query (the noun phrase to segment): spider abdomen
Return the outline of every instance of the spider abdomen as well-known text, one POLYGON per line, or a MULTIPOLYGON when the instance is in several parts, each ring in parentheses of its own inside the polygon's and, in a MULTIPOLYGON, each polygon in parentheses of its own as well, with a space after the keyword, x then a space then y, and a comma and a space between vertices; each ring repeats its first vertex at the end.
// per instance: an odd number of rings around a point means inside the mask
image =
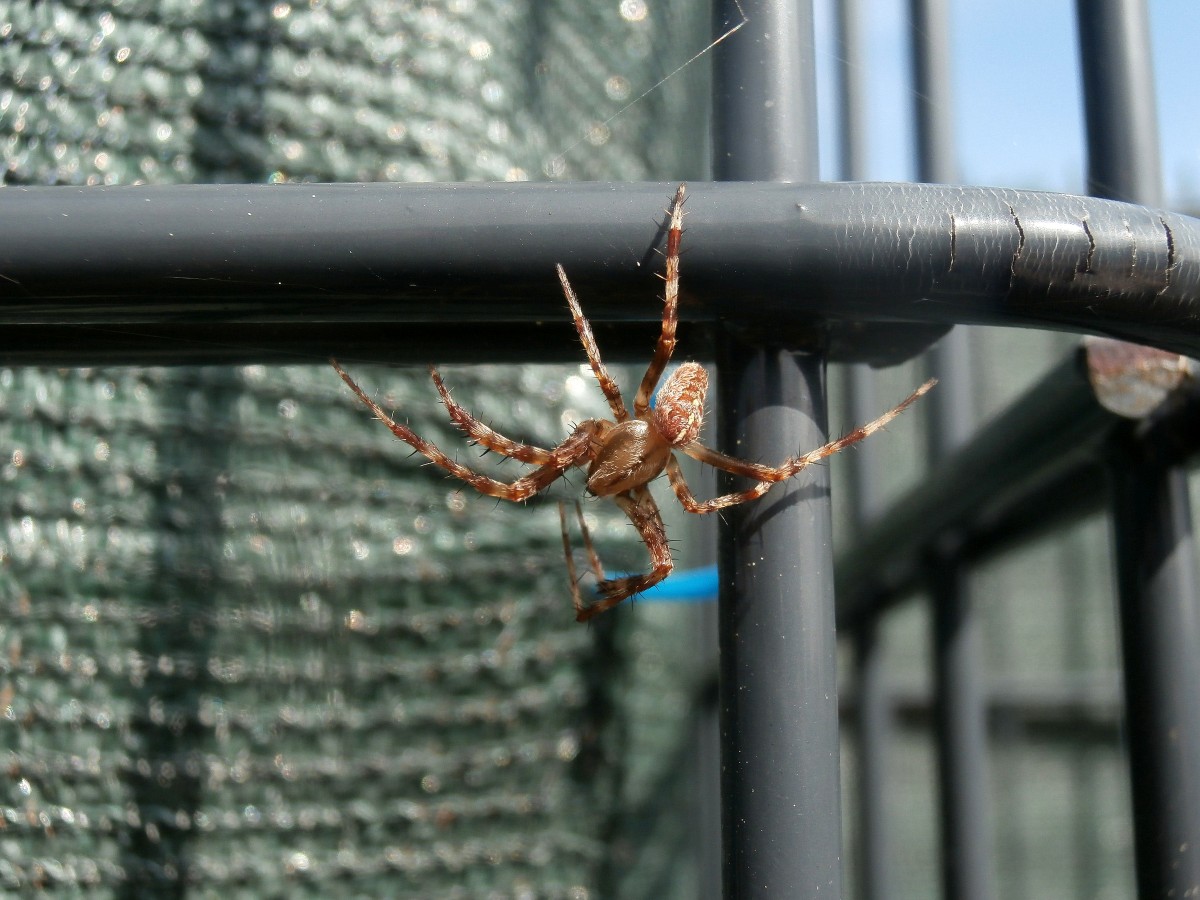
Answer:
POLYGON ((662 473, 672 449, 648 422, 638 419, 629 419, 614 426, 604 433, 601 444, 588 468, 586 489, 595 496, 610 496, 622 493, 647 483, 662 473))
POLYGON ((681 365, 667 380, 657 394, 653 417, 656 428, 671 447, 681 447, 697 439, 702 425, 708 381, 707 371, 700 365, 691 361, 681 365))

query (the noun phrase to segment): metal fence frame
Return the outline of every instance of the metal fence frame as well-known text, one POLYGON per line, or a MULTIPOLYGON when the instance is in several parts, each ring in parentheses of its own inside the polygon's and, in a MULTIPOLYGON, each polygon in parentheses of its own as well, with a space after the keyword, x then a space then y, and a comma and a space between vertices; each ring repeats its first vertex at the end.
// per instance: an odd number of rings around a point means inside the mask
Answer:
MULTIPOLYGON (((1121 420, 1101 410, 1077 360, 1067 361, 981 433, 967 438, 969 361, 952 339, 934 363, 945 381, 933 418, 937 477, 877 517, 865 471, 858 492, 863 530, 834 573, 827 476, 730 514, 721 538, 720 667, 725 896, 841 896, 841 847, 836 642, 839 627, 858 647, 865 896, 885 896, 887 879, 880 759, 889 733, 873 628, 880 612, 917 581, 933 587, 946 896, 990 897, 983 713, 970 602, 963 579, 966 563, 1049 524, 1030 517, 1051 495, 1062 519, 1103 502, 1077 489, 1080 466, 1109 466, 1117 541, 1140 895, 1184 895, 1200 881, 1200 636, 1193 542, 1182 465, 1197 447, 1195 401, 1141 424, 1121 420)), ((776 458, 826 438, 824 367, 827 358, 897 360, 930 343, 951 323, 988 322, 1098 332, 1200 357, 1200 221, 1120 201, 1158 204, 1157 157, 1144 9, 1140 0, 1079 0, 1092 186, 1105 185, 1109 199, 926 185, 817 185, 812 9, 802 0, 743 0, 747 28, 716 55, 715 157, 720 184, 695 184, 690 192, 683 338, 694 355, 712 354, 721 375, 721 446, 742 456, 776 458)), ((645 222, 670 193, 664 185, 308 185, 5 189, 0 241, 0 353, 8 363, 143 363, 310 359, 353 349, 356 358, 482 359, 566 359, 578 354, 552 273, 560 261, 586 291, 605 346, 639 355, 654 327, 653 281, 623 264, 630 247, 654 251, 645 222)), ((944 8, 932 0, 912 0, 922 174, 929 181, 950 181, 944 8)), ((856 66, 853 0, 842 0, 848 73, 856 66)), ((847 124, 859 118, 852 81, 846 90, 847 124)))

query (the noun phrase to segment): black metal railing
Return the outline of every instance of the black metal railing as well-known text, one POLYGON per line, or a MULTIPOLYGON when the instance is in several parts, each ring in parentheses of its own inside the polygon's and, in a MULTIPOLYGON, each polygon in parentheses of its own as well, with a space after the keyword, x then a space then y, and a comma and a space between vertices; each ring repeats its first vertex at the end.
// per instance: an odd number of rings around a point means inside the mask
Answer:
MULTIPOLYGON (((888 790, 878 754, 887 740, 888 707, 878 663, 880 614, 917 584, 933 593, 946 896, 991 897, 983 694, 965 566, 1107 503, 1115 524, 1140 893, 1185 896, 1200 880, 1200 650, 1193 542, 1182 467, 1197 448, 1195 397, 1137 423, 1111 414, 1097 402, 1083 353, 1064 361, 989 425, 968 436, 970 362, 952 337, 933 364, 944 381, 932 420, 932 477, 885 511, 871 493, 869 470, 859 479, 860 532, 834 569, 826 476, 730 515, 722 533, 720 692, 725 895, 837 898, 842 878, 836 640, 839 631, 857 645, 864 896, 886 896, 888 839, 879 800, 888 790), (1109 472, 1108 498, 1080 473, 1109 472)), ((694 184, 689 191, 682 337, 692 354, 716 359, 721 383, 721 445, 741 456, 779 458, 826 438, 826 359, 896 362, 926 348, 952 324, 989 323, 1096 333, 1200 357, 1200 221, 1157 209, 1156 149, 1138 112, 1151 109, 1142 5, 1132 0, 1079 0, 1093 192, 1108 198, 925 184, 817 184, 812 21, 809 3, 743 0, 748 26, 716 56, 716 183, 694 184)), ((652 268, 624 265, 629 246, 650 258, 656 243, 644 224, 670 194, 667 185, 522 185, 234 186, 6 189, 0 229, 0 359, 18 364, 164 363, 311 360, 353 348, 359 359, 575 360, 578 352, 552 271, 558 262, 589 287, 589 312, 611 357, 639 358, 656 326, 652 268)), ((923 180, 946 181, 952 127, 945 120, 944 8, 917 0, 913 3, 923 180)), ((854 69, 853 34, 846 33, 847 71, 854 69)))

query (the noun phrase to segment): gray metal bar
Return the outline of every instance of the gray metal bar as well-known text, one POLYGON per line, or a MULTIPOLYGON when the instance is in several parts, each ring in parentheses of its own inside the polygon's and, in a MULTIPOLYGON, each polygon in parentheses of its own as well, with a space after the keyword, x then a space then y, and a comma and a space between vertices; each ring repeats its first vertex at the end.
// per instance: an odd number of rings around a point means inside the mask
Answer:
POLYGON ((1103 501, 1097 465, 1104 445, 1121 420, 1098 405, 1079 358, 1073 354, 978 432, 922 484, 893 504, 883 517, 871 524, 863 538, 840 556, 838 569, 839 625, 848 625, 860 617, 878 615, 883 605, 921 581, 923 552, 942 534, 957 534, 970 558, 1019 537, 1028 538, 1061 524, 1064 518, 1097 508, 1103 501), (871 559, 872 566, 861 566, 861 559, 871 559))
MULTIPOLYGON (((982 678, 980 671, 980 627, 973 609, 970 580, 958 545, 942 539, 931 552, 928 572, 933 624, 935 715, 938 765, 943 896, 957 900, 986 900, 993 895, 991 863, 992 835, 986 757, 987 738, 982 678)), ((931 183, 956 181, 955 145, 952 111, 949 4, 946 0, 910 0, 918 178, 931 183)), ((929 399, 930 462, 934 472, 967 440, 973 424, 972 364, 967 332, 957 327, 930 351, 930 372, 940 379, 939 391, 929 399)))
MULTIPOLYGON (((993 895, 992 864, 992 826, 987 759, 987 727, 981 663, 981 635, 962 547, 945 534, 929 549, 927 579, 932 603, 936 740, 938 758, 943 896, 957 900, 985 900, 993 895)), ((934 479, 940 477, 941 467, 967 441, 973 420, 972 370, 966 332, 957 328, 933 349, 932 370, 940 379, 938 396, 930 398, 930 459, 934 479)))
MULTIPOLYGON (((930 551, 927 578, 932 603, 936 740, 938 760, 943 896, 957 900, 985 900, 993 895, 991 810, 987 761, 987 732, 981 662, 980 625, 972 601, 967 565, 961 546, 943 537, 930 551)), ((940 396, 929 398, 932 478, 940 477, 941 465, 966 442, 973 416, 970 357, 966 333, 959 328, 935 347, 932 369, 940 379, 940 396)))
MULTIPOLYGON (((412 365, 470 363, 577 363, 585 360, 576 329, 564 307, 559 321, 482 323, 323 323, 183 323, 176 325, 124 323, 73 325, 8 325, 0 330, 0 365, 100 366, 127 365, 152 366, 270 363, 311 364, 335 356, 348 363, 371 362, 412 365)), ((660 325, 649 323, 593 323, 593 329, 607 361, 645 363, 657 339, 660 325)), ((693 357, 711 357, 711 328, 683 322, 678 331, 682 351, 693 357)))
MULTIPOLYGON (((383 322, 462 326, 507 322, 563 322, 564 305, 553 267, 564 263, 593 322, 652 322, 659 312, 655 231, 671 185, 436 185, 204 186, 104 188, 4 188, 0 206, 0 343, 11 325, 147 324, 220 327, 292 323, 319 338, 331 324, 383 322)), ((861 321, 893 321, 899 351, 910 355, 923 347, 904 344, 903 322, 969 322, 1089 330, 1200 356, 1200 220, 1108 201, 1022 191, 895 184, 696 184, 689 189, 682 318, 760 329, 785 344, 804 346, 814 315, 846 323, 845 336, 832 336, 842 358, 856 359, 855 329, 861 321)), ((879 346, 876 355, 897 357, 897 347, 879 346)))
POLYGON ((950 18, 948 0, 910 0, 910 29, 912 53, 916 130, 918 181, 949 183, 957 180, 957 171, 952 110, 952 83, 949 47, 950 18))
POLYGON ((961 558, 950 557, 943 566, 938 559, 929 569, 929 585, 933 603, 935 714, 941 824, 943 895, 956 900, 981 900, 992 896, 991 839, 989 780, 986 762, 987 735, 984 693, 979 663, 981 646, 980 623, 972 608, 966 568, 961 558))
POLYGON ((725 32, 727 22, 741 20, 743 11, 748 24, 714 56, 714 173, 720 181, 815 182, 818 177, 817 105, 815 87, 815 51, 811 3, 800 0, 744 0, 739 4, 724 0, 713 5, 716 37, 725 32))
POLYGON ((893 722, 891 697, 886 677, 876 620, 868 619, 858 624, 853 634, 854 640, 857 707, 855 721, 857 734, 858 778, 859 895, 866 900, 884 900, 891 895, 892 875, 890 841, 887 819, 886 774, 888 751, 892 744, 893 722))
POLYGON ((840 166, 839 179, 847 181, 862 181, 866 178, 867 126, 869 120, 864 99, 865 90, 863 77, 865 69, 862 47, 862 14, 860 0, 842 0, 836 3, 838 52, 840 127, 840 166))
MULTIPOLYGON (((1129 719, 1138 839, 1149 843, 1137 856, 1150 868, 1138 877, 1152 884, 1178 877, 1174 885, 1195 884, 1195 858, 1179 851, 1196 845, 1178 838, 1196 834, 1196 759, 1190 754, 1200 738, 1196 731, 1200 614, 1195 603, 1194 567, 1179 564, 1191 546, 1185 510, 1161 502, 1176 486, 1165 485, 1163 472, 1182 481, 1181 462, 1200 452, 1200 396, 1184 398, 1151 429, 1101 409, 1077 359, 1072 359, 1049 374, 981 432, 930 479, 891 509, 860 543, 842 553, 838 569, 839 619, 849 623, 874 616, 922 576, 923 551, 942 533, 960 534, 968 559, 1061 526, 1065 519, 1097 509, 1105 500, 1099 463, 1116 441, 1128 449, 1114 463, 1113 478, 1123 495, 1114 513, 1129 560, 1120 562, 1129 719), (1177 543, 1170 545, 1164 515, 1176 516, 1177 543), (1133 456, 1151 447, 1158 456, 1151 462, 1133 456)), ((1165 896, 1158 889, 1142 895, 1165 896)))
POLYGON ((1162 184, 1153 70, 1153 57, 1146 6, 1143 0, 1076 0, 1076 14, 1080 45, 1088 161, 1088 194, 1154 206, 1162 204, 1162 184))
MULTIPOLYGON (((853 634, 855 667, 856 725, 858 776, 859 895, 865 900, 884 900, 892 894, 893 877, 887 811, 886 768, 893 735, 892 701, 883 661, 884 655, 875 618, 864 617, 855 622, 853 634)), ((856 535, 860 535, 882 509, 880 444, 866 443, 849 456, 851 503, 856 535)), ((856 365, 848 369, 848 418, 854 422, 868 421, 878 414, 880 406, 873 376, 866 366, 856 365)))
MULTIPOLYGON (((840 796, 835 633, 827 468, 813 479, 729 512, 721 548, 720 663, 726 897, 840 897, 840 796)), ((721 444, 751 458, 782 459, 797 446, 818 446, 827 430, 820 402, 824 367, 819 358, 737 346, 721 364, 721 444)))
MULTIPOLYGON (((811 481, 776 492, 727 514, 721 542, 722 587, 719 604, 724 888, 725 897, 839 898, 841 891, 839 752, 835 633, 827 469, 811 481)), ((718 178, 812 181, 818 177, 813 20, 808 0, 753 0, 742 4, 750 24, 715 57, 715 170, 718 178)), ((823 358, 776 349, 791 342, 770 334, 772 315, 764 317, 758 335, 730 335, 718 346, 722 449, 755 459, 784 459, 799 446, 819 446, 827 436, 823 358)), ((801 346, 822 346, 810 330, 801 346)), ((776 238, 770 252, 780 256, 776 238)))
MULTIPOLYGON (((875 619, 863 619, 853 633, 855 671, 857 776, 858 895, 865 900, 887 900, 893 880, 887 816, 886 771, 893 730, 891 700, 875 619)), ((868 120, 864 100, 861 8, 859 0, 842 0, 836 4, 839 53, 841 176, 844 180, 862 180, 866 171, 866 129, 868 120)), ((849 457, 852 513, 857 534, 882 510, 879 445, 869 443, 849 457)), ((874 378, 865 364, 847 368, 848 410, 850 422, 868 421, 879 413, 874 378)))
MULTIPOLYGON (((1164 461, 1153 430, 1113 461, 1115 535, 1121 620, 1138 888, 1142 897, 1184 896, 1200 892, 1200 721, 1200 589, 1186 472, 1176 463, 1164 461)), ((1157 124, 1147 10, 1143 0, 1077 0, 1088 139, 1090 192, 1153 204, 1161 201, 1157 124)))
POLYGON ((1132 453, 1114 461, 1114 512, 1125 680, 1127 734, 1133 801, 1138 896, 1158 898, 1195 894, 1200 884, 1200 716, 1200 619, 1190 504, 1187 500, 1186 473, 1181 469, 1132 453))

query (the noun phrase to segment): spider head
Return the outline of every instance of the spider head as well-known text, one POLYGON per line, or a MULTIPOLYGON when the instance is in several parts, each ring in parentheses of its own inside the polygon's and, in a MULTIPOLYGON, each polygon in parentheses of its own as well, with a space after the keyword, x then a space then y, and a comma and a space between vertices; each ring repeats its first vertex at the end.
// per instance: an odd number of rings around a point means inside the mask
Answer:
POLYGON ((698 363, 683 363, 673 372, 658 392, 652 416, 655 426, 662 437, 673 447, 682 447, 697 439, 701 430, 708 380, 707 372, 698 363))

